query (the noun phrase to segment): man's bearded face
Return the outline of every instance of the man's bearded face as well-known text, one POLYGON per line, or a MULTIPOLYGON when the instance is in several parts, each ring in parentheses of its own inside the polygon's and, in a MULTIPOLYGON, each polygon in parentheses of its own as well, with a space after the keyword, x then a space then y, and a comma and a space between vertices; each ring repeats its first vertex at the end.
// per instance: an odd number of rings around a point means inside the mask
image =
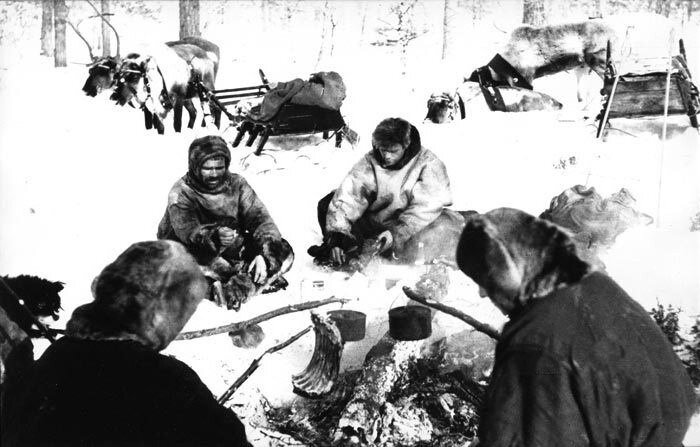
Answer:
POLYGON ((225 159, 222 157, 214 157, 201 164, 200 173, 202 183, 211 189, 215 189, 223 183, 225 177, 226 167, 225 159))

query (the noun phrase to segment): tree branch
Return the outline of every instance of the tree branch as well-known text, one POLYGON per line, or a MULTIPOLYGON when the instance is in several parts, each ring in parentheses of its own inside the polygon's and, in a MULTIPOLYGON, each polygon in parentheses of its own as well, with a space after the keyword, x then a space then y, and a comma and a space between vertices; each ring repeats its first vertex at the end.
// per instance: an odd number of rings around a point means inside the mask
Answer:
POLYGON ((218 403, 222 405, 227 402, 234 393, 258 368, 263 357, 268 354, 276 352, 288 346, 300 338, 312 329, 314 326, 309 326, 285 341, 273 346, 265 351, 256 359, 249 366, 243 373, 218 399, 218 403))
POLYGON ((422 297, 408 287, 404 286, 403 289, 404 293, 411 299, 432 308, 443 312, 453 316, 463 321, 471 326, 475 329, 487 335, 496 340, 500 340, 500 334, 498 330, 487 324, 479 321, 467 314, 459 310, 427 298, 422 297))
POLYGON ((226 333, 233 331, 238 331, 247 327, 285 314, 307 310, 333 303, 345 303, 350 300, 347 299, 331 297, 323 300, 312 301, 291 305, 273 310, 255 317, 249 320, 237 322, 222 326, 213 328, 194 331, 181 333, 175 340, 189 340, 202 337, 226 333))

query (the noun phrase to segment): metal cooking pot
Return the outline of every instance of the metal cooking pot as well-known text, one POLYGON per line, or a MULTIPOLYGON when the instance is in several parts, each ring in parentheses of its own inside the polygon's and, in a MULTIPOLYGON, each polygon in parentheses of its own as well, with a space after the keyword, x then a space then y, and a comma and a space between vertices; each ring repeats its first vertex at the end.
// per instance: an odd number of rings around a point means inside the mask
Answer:
POLYGON ((405 341, 419 340, 427 338, 431 335, 432 331, 431 320, 431 309, 421 306, 401 306, 389 310, 389 331, 391 336, 396 340, 405 341))
POLYGON ((361 340, 365 337, 366 323, 366 314, 358 311, 343 309, 329 311, 327 314, 329 317, 336 325, 340 331, 343 342, 357 341, 361 340))

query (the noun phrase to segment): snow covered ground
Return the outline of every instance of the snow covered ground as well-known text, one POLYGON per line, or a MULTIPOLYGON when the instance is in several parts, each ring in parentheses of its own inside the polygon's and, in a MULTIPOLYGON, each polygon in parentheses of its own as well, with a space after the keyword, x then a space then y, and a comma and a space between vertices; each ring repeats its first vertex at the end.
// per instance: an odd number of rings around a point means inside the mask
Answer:
MULTIPOLYGON (((700 232, 689 232, 691 217, 700 212, 700 138, 684 116, 669 117, 668 142, 660 141, 662 119, 617 120, 606 141, 596 140, 594 122, 585 120, 575 99, 574 75, 561 74, 536 81, 535 86, 566 104, 561 112, 491 113, 476 105, 466 120, 445 125, 422 123, 429 92, 456 85, 467 63, 421 64, 420 53, 415 53, 406 76, 400 77, 396 57, 385 48, 345 45, 351 52, 327 60, 317 69, 333 69, 343 74, 349 90, 342 112, 362 139, 355 149, 345 142, 340 150, 316 136, 269 140, 267 153, 274 156, 248 157, 250 148, 234 148, 231 169, 244 175, 261 197, 297 254, 286 291, 258 297, 237 313, 203 302, 185 330, 199 329, 243 320, 277 307, 314 298, 302 293, 302 280, 320 278, 327 280, 327 293, 357 299, 346 307, 368 313, 367 339, 347 345, 343 360, 344 367, 358 366, 368 349, 387 330, 386 311, 406 302, 399 286, 411 285, 421 268, 378 270, 367 276, 326 275, 314 267, 305 250, 321 239, 316 220, 316 201, 337 185, 346 171, 369 148, 370 132, 379 120, 399 115, 418 125, 424 145, 444 159, 452 181, 455 208, 482 211, 509 205, 537 215, 563 190, 577 184, 594 186, 604 197, 626 187, 637 200, 637 209, 655 217, 654 225, 629 229, 603 258, 612 277, 648 309, 658 302, 680 306, 685 327, 700 313, 700 232), (386 291, 384 279, 401 279, 398 285, 386 291)), ((170 186, 187 170, 187 147, 193 138, 216 130, 198 129, 160 135, 144 131, 141 114, 132 109, 115 107, 106 97, 88 98, 79 91, 87 72, 83 66, 72 64, 67 68, 53 69, 51 61, 25 56, 14 59, 15 48, 0 47, 0 273, 12 275, 27 273, 65 282, 62 319, 56 325, 65 324, 74 308, 90 300, 90 284, 95 275, 132 242, 154 238, 170 186)), ((309 324, 308 312, 285 316, 261 325, 268 335, 259 350, 236 349, 226 335, 174 343, 165 351, 189 363, 217 396, 222 393, 263 349, 292 335, 309 324)), ((313 349, 313 337, 309 336, 267 359, 233 398, 234 410, 247 415, 248 397, 260 391, 274 404, 292 399, 290 375, 303 370, 313 349)), ((447 303, 497 325, 504 319, 487 300, 479 299, 474 283, 455 271, 447 303)), ((254 83, 258 60, 222 58, 219 87, 233 87, 254 83)), ((315 67, 303 61, 277 58, 263 64, 271 80, 286 80, 312 72, 315 67)), ((465 329, 464 324, 439 313, 433 338, 465 329)), ((696 27, 685 34, 692 72, 700 76, 696 27)), ((685 445, 700 445, 700 420, 694 422, 685 445)), ((496 50, 480 48, 468 57, 480 65, 496 50)), ((600 89, 599 78, 586 80, 590 93, 600 89)), ((236 51, 222 43, 222 55, 236 51)), ((230 141, 235 133, 231 128, 223 133, 230 141)))

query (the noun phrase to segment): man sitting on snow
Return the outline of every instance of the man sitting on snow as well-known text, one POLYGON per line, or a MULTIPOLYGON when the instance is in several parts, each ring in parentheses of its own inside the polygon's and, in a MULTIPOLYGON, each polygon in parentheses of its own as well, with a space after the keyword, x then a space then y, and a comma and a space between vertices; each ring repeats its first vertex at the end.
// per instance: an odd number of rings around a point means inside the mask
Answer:
POLYGON ((282 236, 263 203, 243 177, 228 171, 231 157, 226 142, 220 136, 207 136, 193 140, 189 149, 189 170, 170 190, 167 208, 158 228, 158 238, 174 240, 183 243, 213 281, 211 298, 220 305, 224 304, 230 309, 238 309, 241 304, 260 292, 264 293, 286 287, 286 282, 281 275, 290 269, 294 258, 292 248, 282 236))
POLYGON ((2 446, 184 446, 218 446, 249 447, 243 425, 231 410, 219 405, 197 374, 185 363, 160 353, 178 334, 195 311, 209 285, 196 262, 181 244, 170 241, 149 241, 133 244, 102 271, 94 282, 94 301, 77 308, 68 322, 65 335, 47 349, 28 375, 11 408, 3 409, 2 446))
POLYGON ((420 258, 429 261, 440 258, 454 261, 454 248, 464 223, 462 214, 445 208, 452 204, 449 180, 445 166, 432 152, 422 146, 418 130, 408 122, 400 118, 388 118, 379 123, 372 135, 372 149, 352 169, 336 190, 325 197, 318 203, 318 217, 324 238, 323 245, 311 247, 308 252, 321 263, 330 261, 337 266, 344 266, 351 258, 366 254, 378 253, 406 262, 413 262, 420 258))
POLYGON ((598 271, 580 258, 574 242, 560 227, 515 209, 501 208, 468 219, 457 249, 457 261, 460 268, 480 286, 480 294, 488 297, 510 319, 503 329, 496 348, 496 359, 481 411, 478 436, 482 446, 680 446, 695 408, 695 398, 690 378, 666 337, 646 311, 606 274, 598 271))

